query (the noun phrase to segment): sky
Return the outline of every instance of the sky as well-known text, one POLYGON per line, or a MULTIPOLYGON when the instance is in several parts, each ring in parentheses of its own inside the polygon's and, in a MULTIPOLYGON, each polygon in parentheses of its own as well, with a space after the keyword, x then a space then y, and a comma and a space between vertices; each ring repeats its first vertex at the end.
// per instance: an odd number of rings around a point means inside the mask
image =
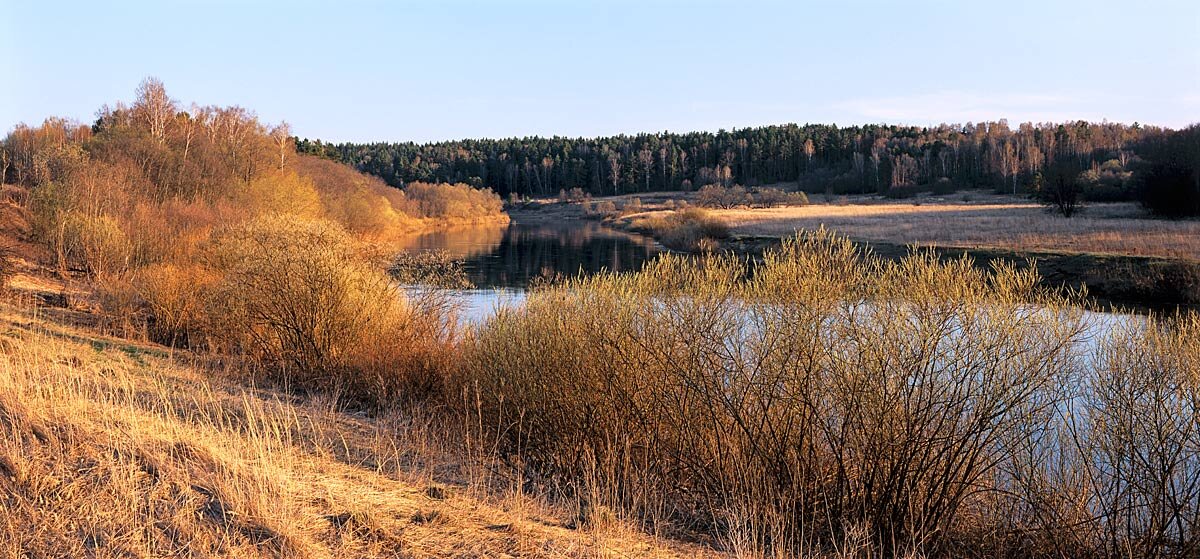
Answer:
POLYGON ((241 105, 269 123, 287 120, 298 136, 335 141, 419 141, 536 135, 589 136, 662 131, 714 130, 783 123, 890 124, 930 125, 1007 118, 1010 123, 1076 120, 1135 122, 1177 127, 1200 121, 1200 3, 1195 0, 1078 1, 920 0, 896 1, 540 0, 312 1, 112 1, 0 0, 0 129, 57 115, 90 123, 101 105, 131 100, 140 80, 157 76, 180 104, 241 105))

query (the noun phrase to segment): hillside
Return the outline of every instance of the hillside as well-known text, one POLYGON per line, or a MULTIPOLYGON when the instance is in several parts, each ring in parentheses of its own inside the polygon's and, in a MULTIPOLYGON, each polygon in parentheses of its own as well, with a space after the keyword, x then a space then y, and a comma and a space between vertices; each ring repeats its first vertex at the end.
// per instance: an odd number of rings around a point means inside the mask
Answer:
POLYGON ((415 398, 416 374, 434 375, 456 335, 447 313, 402 295, 383 270, 399 239, 417 230, 508 220, 496 194, 459 184, 415 184, 402 191, 333 161, 295 153, 283 124, 268 128, 241 107, 180 107, 154 79, 145 81, 133 105, 106 109, 93 127, 52 118, 39 127, 18 127, 1 143, 0 252, 0 555, 30 557, 501 557, 694 556, 705 551, 656 540, 611 517, 579 521, 581 505, 530 492, 498 454, 468 444, 466 416, 433 411, 415 398))
MULTIPOLYGON (((465 455, 454 434, 465 427, 416 407, 368 414, 341 407, 334 396, 317 393, 308 396, 258 385, 252 364, 103 333, 106 317, 96 311, 96 294, 84 280, 56 277, 19 219, 4 220, 0 243, 15 248, 18 270, 0 300, 0 555, 33 557, 493 557, 516 556, 564 557, 703 556, 710 551, 646 536, 617 521, 580 525, 570 504, 551 505, 537 494, 528 495, 489 454, 465 455)), ((20 218, 25 212, 10 200, 0 201, 0 215, 20 218)))

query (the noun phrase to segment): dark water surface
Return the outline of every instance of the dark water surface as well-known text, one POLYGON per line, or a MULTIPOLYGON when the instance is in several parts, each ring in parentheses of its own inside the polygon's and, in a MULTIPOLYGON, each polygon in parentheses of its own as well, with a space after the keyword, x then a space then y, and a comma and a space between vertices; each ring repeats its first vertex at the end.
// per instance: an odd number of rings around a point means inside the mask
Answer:
MULTIPOLYGON (((567 220, 560 223, 512 223, 436 231, 409 238, 405 250, 442 250, 461 261, 475 289, 456 290, 455 296, 461 304, 463 318, 470 322, 481 321, 499 306, 520 303, 531 281, 541 277, 588 275, 604 271, 626 272, 639 270, 664 249, 654 241, 646 237, 612 229, 591 221, 567 220)), ((1127 313, 1085 312, 1089 337, 1106 332, 1114 326, 1137 317, 1127 313)))
POLYGON ((520 302, 524 297, 525 290, 536 278, 571 277, 581 274, 588 275, 604 271, 626 272, 639 270, 662 250, 659 244, 649 238, 612 229, 590 221, 571 220, 560 223, 515 223, 437 231, 415 236, 408 241, 406 250, 441 250, 462 261, 465 272, 476 288, 457 291, 456 296, 462 304, 463 318, 472 322, 480 320, 495 310, 497 306, 520 302))
POLYGON ((648 238, 608 228, 594 222, 573 220, 558 224, 511 223, 507 225, 464 228, 432 232, 414 237, 409 243, 409 250, 442 250, 463 261, 469 279, 480 289, 524 290, 534 278, 598 273, 603 270, 621 272, 638 270, 661 250, 657 243, 648 238))

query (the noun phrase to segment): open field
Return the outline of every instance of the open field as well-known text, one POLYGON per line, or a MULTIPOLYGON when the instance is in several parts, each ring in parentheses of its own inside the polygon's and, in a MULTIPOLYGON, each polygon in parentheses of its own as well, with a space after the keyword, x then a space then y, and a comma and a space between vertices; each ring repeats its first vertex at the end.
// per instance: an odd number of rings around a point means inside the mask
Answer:
POLYGON ((713 210, 713 214, 725 220, 734 235, 771 236, 790 236, 798 230, 810 230, 823 227, 859 240, 950 247, 983 247, 1033 251, 1084 252, 1200 260, 1200 220, 1175 221, 1150 218, 1133 203, 1093 204, 1078 216, 1068 219, 1048 212, 1044 207, 1026 202, 953 203, 944 201, 931 203, 820 204, 772 208, 713 210))
MULTIPOLYGON (((1087 204, 1077 216, 1065 219, 1040 205, 1019 197, 972 192, 943 196, 924 195, 897 201, 876 196, 841 196, 811 195, 812 204, 763 207, 709 208, 711 215, 724 221, 733 236, 789 237, 799 230, 813 230, 822 227, 857 240, 901 245, 914 244, 943 247, 990 248, 1036 252, 1090 253, 1200 260, 1200 219, 1157 219, 1133 202, 1087 204)), ((685 205, 699 205, 695 193, 670 192, 595 198, 592 205, 610 201, 622 215, 612 221, 620 227, 642 213, 652 217, 685 205), (635 199, 639 210, 636 214, 620 211, 635 199)), ((570 219, 582 213, 579 204, 554 204, 547 198, 540 210, 516 214, 522 219, 570 219)))

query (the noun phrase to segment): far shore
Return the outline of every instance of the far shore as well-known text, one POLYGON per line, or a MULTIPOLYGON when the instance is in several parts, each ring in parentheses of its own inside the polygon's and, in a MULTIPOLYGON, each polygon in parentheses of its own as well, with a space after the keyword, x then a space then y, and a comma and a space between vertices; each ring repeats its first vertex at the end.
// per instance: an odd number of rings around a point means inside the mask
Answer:
MULTIPOLYGON (((1045 285, 1054 288, 1086 289, 1095 301, 1105 306, 1162 309, 1200 305, 1200 220, 1168 220, 1153 218, 1134 203, 1090 203, 1077 217, 1063 218, 1024 198, 970 191, 941 196, 928 195, 897 200, 874 196, 840 196, 812 195, 810 204, 801 206, 710 208, 708 212, 728 225, 729 235, 718 242, 718 249, 753 256, 799 232, 824 228, 845 235, 885 257, 899 259, 916 247, 931 248, 944 258, 970 257, 981 267, 996 261, 1012 262, 1019 266, 1036 265, 1045 285)), ((695 205, 694 192, 653 192, 562 202, 554 198, 536 199, 509 207, 508 212, 516 223, 546 223, 593 219, 618 229, 633 230, 632 224, 637 218, 669 213, 684 204, 695 205), (609 201, 618 211, 602 215, 593 209, 609 201), (621 212, 624 207, 636 208, 636 212, 621 212)))

